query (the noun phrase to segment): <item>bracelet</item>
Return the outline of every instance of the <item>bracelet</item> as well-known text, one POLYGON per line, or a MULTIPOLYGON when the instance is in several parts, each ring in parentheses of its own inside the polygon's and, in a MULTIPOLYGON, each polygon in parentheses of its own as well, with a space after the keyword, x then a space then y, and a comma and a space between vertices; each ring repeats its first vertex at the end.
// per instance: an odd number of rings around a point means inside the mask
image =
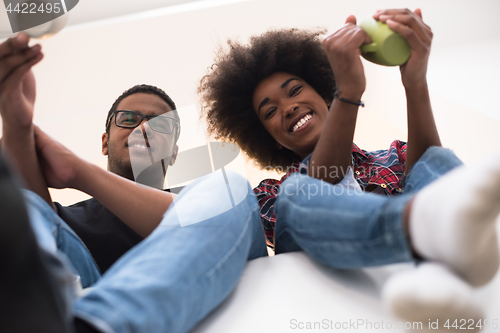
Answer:
POLYGON ((334 96, 334 97, 338 98, 342 102, 354 105, 364 107, 365 105, 362 101, 356 102, 358 101, 354 101, 340 97, 340 91, 336 90, 335 89, 334 96))

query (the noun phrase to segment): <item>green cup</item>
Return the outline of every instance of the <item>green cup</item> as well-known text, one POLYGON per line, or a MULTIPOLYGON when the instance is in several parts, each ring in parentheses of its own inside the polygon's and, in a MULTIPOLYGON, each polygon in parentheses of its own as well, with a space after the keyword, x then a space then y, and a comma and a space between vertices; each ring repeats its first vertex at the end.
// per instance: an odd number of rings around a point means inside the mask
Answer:
POLYGON ((369 18, 362 21, 359 26, 363 28, 372 39, 372 44, 365 44, 361 46, 362 56, 369 61, 380 65, 389 66, 399 66, 405 64, 411 54, 411 49, 405 38, 390 29, 387 24, 377 21, 372 18, 369 18))

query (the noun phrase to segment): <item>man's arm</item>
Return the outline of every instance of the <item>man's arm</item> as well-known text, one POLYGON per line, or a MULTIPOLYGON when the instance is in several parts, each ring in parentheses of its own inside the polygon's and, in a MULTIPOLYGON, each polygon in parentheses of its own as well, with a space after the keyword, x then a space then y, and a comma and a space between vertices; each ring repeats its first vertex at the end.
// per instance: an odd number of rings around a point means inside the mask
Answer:
POLYGON ((24 186, 41 196, 45 201, 52 205, 50 196, 38 162, 35 146, 33 127, 33 112, 36 93, 35 80, 31 68, 43 58, 40 45, 28 47, 29 37, 23 34, 19 34, 0 44, 0 112, 3 124, 2 153, 6 153, 17 171, 24 178, 24 186))
POLYGON ((160 223, 164 214, 176 195, 149 187, 145 187, 103 169, 78 157, 65 147, 51 138, 35 125, 35 134, 37 150, 40 156, 41 167, 48 185, 55 188, 73 188, 85 192, 93 197, 142 237, 147 237, 160 223))
MULTIPOLYGON (((352 164, 351 152, 358 111, 358 106, 343 102, 336 98, 332 102, 322 133, 311 157, 308 174, 313 177, 335 184, 342 180, 348 169, 352 164)), ((323 41, 323 46, 327 55, 335 77, 337 90, 341 97, 353 101, 360 101, 366 85, 363 67, 360 58, 361 53, 360 46, 365 43, 370 43, 371 39, 362 28, 356 26, 356 20, 355 16, 349 16, 346 21, 346 25, 323 41)))
POLYGON ((406 38, 411 48, 411 55, 407 63, 400 67, 403 84, 405 88, 407 100, 408 146, 405 167, 405 173, 408 173, 411 168, 430 146, 442 146, 434 119, 430 101, 426 77, 427 68, 433 34, 430 28, 422 20, 422 14, 420 8, 412 12, 406 8, 401 10, 386 10, 377 12, 373 17, 378 20, 387 23, 390 28, 401 35, 406 38))

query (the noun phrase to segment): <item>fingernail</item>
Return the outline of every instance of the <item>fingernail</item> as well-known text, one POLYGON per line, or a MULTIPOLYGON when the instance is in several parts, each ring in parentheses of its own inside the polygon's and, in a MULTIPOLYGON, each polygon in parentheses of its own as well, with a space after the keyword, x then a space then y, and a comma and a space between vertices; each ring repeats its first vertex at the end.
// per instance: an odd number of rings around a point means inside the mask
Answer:
POLYGON ((16 36, 17 43, 18 42, 20 45, 27 44, 29 40, 29 38, 26 34, 20 33, 16 36))
POLYGON ((37 44, 35 45, 31 48, 31 50, 34 54, 35 53, 40 51, 41 49, 41 45, 39 44, 37 44))

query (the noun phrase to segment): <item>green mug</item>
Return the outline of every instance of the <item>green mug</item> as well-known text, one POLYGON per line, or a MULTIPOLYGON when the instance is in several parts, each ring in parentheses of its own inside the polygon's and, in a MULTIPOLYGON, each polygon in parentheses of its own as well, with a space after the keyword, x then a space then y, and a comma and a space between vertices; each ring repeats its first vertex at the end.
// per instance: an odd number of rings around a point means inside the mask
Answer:
POLYGON ((390 29, 387 24, 380 21, 377 21, 372 18, 369 18, 362 21, 359 26, 365 30, 372 40, 372 44, 365 44, 361 46, 362 55, 365 59, 374 63, 386 66, 399 66, 405 64, 411 54, 411 49, 405 38, 390 29))

